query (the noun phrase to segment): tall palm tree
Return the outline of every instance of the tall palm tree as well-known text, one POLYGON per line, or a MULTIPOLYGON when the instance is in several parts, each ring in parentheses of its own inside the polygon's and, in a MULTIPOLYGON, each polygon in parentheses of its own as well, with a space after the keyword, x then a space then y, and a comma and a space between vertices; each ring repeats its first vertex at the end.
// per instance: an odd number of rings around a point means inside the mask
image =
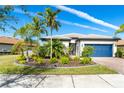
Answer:
POLYGON ((47 8, 45 12, 44 19, 45 17, 46 26, 50 28, 51 42, 51 49, 50 58, 52 58, 52 34, 53 30, 54 30, 58 31, 60 26, 61 26, 59 21, 56 20, 56 17, 59 12, 60 14, 60 10, 52 11, 51 8, 47 8))
MULTIPOLYGON (((45 25, 43 21, 43 20, 40 19, 39 16, 34 16, 32 20, 33 21, 32 24, 33 36, 37 39, 36 42, 37 45, 33 48, 33 52, 34 50, 37 56, 38 55, 39 56, 38 52, 35 51, 39 51, 40 47, 39 40, 42 34, 46 34, 47 36, 47 31, 45 27, 45 25)), ((41 50, 41 52, 42 52, 42 51, 41 50)))
POLYGON ((47 34, 47 31, 44 25, 44 24, 41 19, 37 16, 33 17, 32 21, 33 20, 32 24, 33 36, 37 38, 37 45, 39 43, 39 39, 41 36, 41 34, 47 34))

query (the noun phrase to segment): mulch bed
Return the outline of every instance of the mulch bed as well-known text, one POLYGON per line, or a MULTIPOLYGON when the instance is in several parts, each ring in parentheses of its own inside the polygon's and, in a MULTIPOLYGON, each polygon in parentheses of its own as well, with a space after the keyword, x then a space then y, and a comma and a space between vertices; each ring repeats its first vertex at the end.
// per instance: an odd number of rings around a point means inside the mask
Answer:
MULTIPOLYGON (((90 65, 94 65, 97 64, 93 62, 90 64, 81 64, 80 62, 76 62, 72 60, 71 60, 69 64, 61 64, 59 60, 57 63, 51 63, 50 64, 49 59, 44 59, 44 63, 42 64, 37 64, 35 61, 31 60, 29 60, 31 61, 25 64, 26 65, 31 66, 42 67, 46 67, 44 68, 51 67, 49 68, 60 67, 77 67, 90 65)), ((17 63, 18 63, 18 62, 17 61, 17 63)))

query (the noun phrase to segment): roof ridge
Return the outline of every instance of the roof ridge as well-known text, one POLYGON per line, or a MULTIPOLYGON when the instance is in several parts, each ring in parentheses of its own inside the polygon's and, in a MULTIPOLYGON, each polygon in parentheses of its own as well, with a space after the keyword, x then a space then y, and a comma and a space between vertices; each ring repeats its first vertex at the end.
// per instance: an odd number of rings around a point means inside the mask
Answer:
POLYGON ((87 34, 90 35, 96 35, 105 36, 109 36, 111 35, 107 35, 95 34, 87 34))
POLYGON ((15 37, 5 36, 0 36, 0 38, 4 37, 5 38, 9 38, 13 39, 22 40, 20 39, 15 37))

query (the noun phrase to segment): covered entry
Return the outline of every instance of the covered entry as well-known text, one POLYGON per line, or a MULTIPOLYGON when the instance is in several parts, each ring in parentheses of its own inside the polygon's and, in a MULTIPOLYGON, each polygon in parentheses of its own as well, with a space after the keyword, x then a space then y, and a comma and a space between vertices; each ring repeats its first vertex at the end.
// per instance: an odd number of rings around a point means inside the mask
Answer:
POLYGON ((85 44, 85 46, 93 46, 94 47, 94 51, 92 55, 90 56, 95 57, 112 57, 112 44, 85 44))

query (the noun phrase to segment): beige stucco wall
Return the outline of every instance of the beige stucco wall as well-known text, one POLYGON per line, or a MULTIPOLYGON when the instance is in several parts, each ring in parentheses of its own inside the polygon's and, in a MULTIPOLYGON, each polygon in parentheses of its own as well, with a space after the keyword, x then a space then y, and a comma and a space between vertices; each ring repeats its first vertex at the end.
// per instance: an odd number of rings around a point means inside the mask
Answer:
POLYGON ((69 41, 62 41, 63 44, 67 47, 69 47, 69 41))

